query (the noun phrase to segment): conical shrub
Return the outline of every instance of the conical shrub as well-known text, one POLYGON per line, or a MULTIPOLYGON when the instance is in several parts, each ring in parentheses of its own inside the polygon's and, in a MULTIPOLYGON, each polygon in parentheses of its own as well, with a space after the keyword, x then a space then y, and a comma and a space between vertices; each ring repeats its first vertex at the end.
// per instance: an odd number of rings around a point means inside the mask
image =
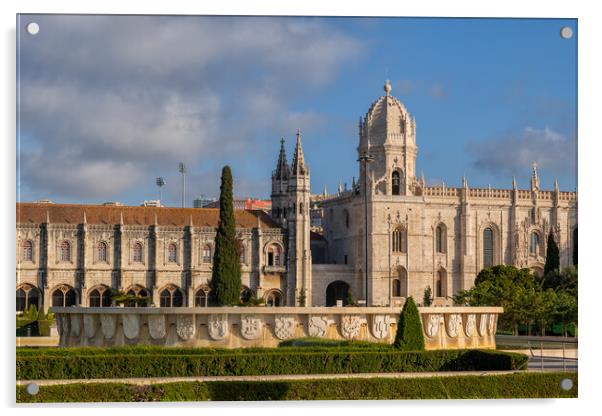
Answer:
POLYGON ((415 303, 412 297, 408 297, 402 309, 398 323, 394 346, 399 349, 410 351, 419 351, 425 349, 424 339, 422 325, 419 312, 415 303))

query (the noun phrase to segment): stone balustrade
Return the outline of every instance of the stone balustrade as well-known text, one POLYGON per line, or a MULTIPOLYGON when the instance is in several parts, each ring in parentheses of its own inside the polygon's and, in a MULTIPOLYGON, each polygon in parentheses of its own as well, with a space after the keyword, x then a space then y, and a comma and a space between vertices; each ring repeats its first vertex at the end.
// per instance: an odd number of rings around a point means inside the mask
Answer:
MULTIPOLYGON (((354 340, 389 343, 394 341, 400 309, 385 307, 214 307, 204 308, 86 308, 78 307, 60 308, 51 308, 56 316, 61 346, 108 346, 141 345, 230 348, 251 347, 273 347, 283 340, 310 336, 329 339, 354 340)), ((504 311, 498 307, 422 307, 420 311, 425 339, 426 349, 495 348, 495 335, 498 315, 504 311)))

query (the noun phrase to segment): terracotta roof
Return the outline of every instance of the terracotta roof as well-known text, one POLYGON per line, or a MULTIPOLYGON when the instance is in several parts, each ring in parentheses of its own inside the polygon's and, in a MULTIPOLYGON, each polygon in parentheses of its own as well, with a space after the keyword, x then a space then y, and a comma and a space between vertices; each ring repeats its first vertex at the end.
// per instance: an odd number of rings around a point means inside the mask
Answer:
MULTIPOLYGON (((159 226, 186 226, 190 224, 192 217, 192 224, 196 227, 217 227, 219 219, 219 208, 182 208, 160 207, 88 205, 43 203, 16 203, 16 217, 17 223, 45 223, 48 215, 51 223, 72 224, 81 224, 84 220, 84 212, 87 224, 119 224, 122 216, 124 225, 154 225, 156 217, 159 226)), ((237 227, 250 228, 256 228, 259 222, 261 228, 280 228, 265 212, 258 210, 235 210, 235 215, 237 227)))

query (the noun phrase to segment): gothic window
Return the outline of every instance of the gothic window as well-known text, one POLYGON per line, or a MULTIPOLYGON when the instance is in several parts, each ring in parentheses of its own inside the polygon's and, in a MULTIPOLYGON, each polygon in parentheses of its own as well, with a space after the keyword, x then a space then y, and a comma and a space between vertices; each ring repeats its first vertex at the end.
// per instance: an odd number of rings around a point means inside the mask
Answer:
POLYGON ((536 256, 538 253, 539 248, 540 244, 540 237, 538 233, 534 231, 534 232, 531 233, 530 240, 530 254, 536 256))
POLYGON ((493 266, 493 230, 489 227, 484 230, 483 235, 483 262, 484 268, 487 268, 493 266))
POLYGON ((146 306, 147 300, 150 296, 149 292, 144 288, 140 286, 134 286, 128 290, 127 295, 131 296, 135 296, 141 298, 141 299, 130 302, 125 305, 128 307, 133 307, 146 306), (147 298, 143 300, 142 298, 147 298))
POLYGON ((304 213, 303 208, 303 202, 300 202, 299 205, 299 214, 303 214, 304 213))
POLYGON ((270 266, 281 266, 281 251, 280 247, 276 244, 272 244, 268 247, 267 258, 267 265, 270 266))
POLYGON ((282 305, 282 294, 277 290, 271 290, 266 293, 265 298, 265 302, 267 306, 273 307, 277 307, 282 305))
POLYGON ((110 307, 112 301, 111 296, 111 292, 109 288, 105 286, 101 286, 100 288, 95 289, 90 292, 89 299, 89 307, 110 307))
POLYGON ((407 230, 403 227, 398 227, 393 231, 392 236, 392 251, 398 253, 405 253, 407 250, 407 230))
POLYGON ((141 243, 140 242, 136 242, 133 246, 133 254, 132 256, 133 262, 137 263, 141 263, 142 261, 142 254, 143 248, 141 243))
POLYGON ((202 252, 202 262, 205 263, 210 263, 212 259, 212 252, 211 247, 209 244, 205 244, 203 247, 202 252))
POLYGON ((33 261, 33 245, 31 241, 27 240, 23 242, 22 249, 22 260, 25 261, 33 261))
POLYGON ((247 286, 243 286, 243 287, 240 293, 240 301, 244 303, 248 302, 251 298, 253 296, 253 292, 247 286))
POLYGON ((65 240, 61 242, 60 249, 60 257, 61 261, 71 261, 71 246, 69 242, 65 240))
POLYGON ((170 285, 160 292, 160 307, 179 307, 183 306, 183 296, 181 290, 177 287, 173 285, 170 285))
POLYGON ((195 294, 195 307, 207 307, 208 305, 208 298, 207 294, 203 289, 199 289, 195 294))
POLYGON ((106 263, 107 261, 107 244, 102 241, 98 243, 97 250, 97 258, 98 262, 101 262, 106 263))
POLYGON ((38 289, 30 285, 26 284, 19 288, 16 292, 16 311, 21 312, 27 311, 31 305, 35 305, 37 309, 39 306, 39 293, 38 289))
POLYGON ((74 289, 67 286, 61 286, 55 290, 52 294, 52 306, 57 307, 68 307, 72 306, 76 304, 76 295, 74 289))
POLYGON ((400 279, 396 279, 398 278, 392 280, 392 296, 395 297, 401 297, 401 283, 400 279))
POLYGON ((347 209, 344 210, 345 225, 348 230, 350 223, 350 218, 349 213, 347 209))
POLYGON ((168 246, 168 262, 171 263, 176 263, 177 259, 177 247, 175 243, 170 243, 168 246))
POLYGON ((409 295, 407 294, 408 288, 408 280, 407 271, 403 266, 399 266, 398 268, 398 272, 399 288, 399 296, 403 297, 407 297, 409 295))
POLYGON ((436 288, 436 297, 445 297, 444 290, 446 278, 446 272, 444 269, 440 269, 437 273, 436 288))
POLYGON ((445 253, 445 251, 446 235, 444 226, 441 224, 439 224, 436 229, 436 239, 435 243, 436 247, 436 252, 439 253, 445 253))
POLYGON ((401 195, 401 186, 400 175, 399 171, 394 171, 392 174, 392 195, 401 195))

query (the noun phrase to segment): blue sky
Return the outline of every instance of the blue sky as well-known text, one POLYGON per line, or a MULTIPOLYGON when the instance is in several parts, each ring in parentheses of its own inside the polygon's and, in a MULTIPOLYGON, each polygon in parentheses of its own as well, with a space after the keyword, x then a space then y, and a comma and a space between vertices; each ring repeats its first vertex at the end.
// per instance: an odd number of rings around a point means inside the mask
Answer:
POLYGON ((576 21, 540 19, 294 18, 280 18, 23 15, 19 21, 20 153, 18 159, 21 201, 50 198, 56 202, 96 203, 111 200, 137 205, 143 200, 158 198, 155 177, 165 176, 164 203, 179 205, 178 161, 186 162, 190 171, 187 182, 188 205, 196 194, 218 195, 220 168, 227 163, 233 167, 236 196, 269 197, 271 170, 275 167, 280 137, 284 137, 291 158, 296 128, 301 129, 306 160, 311 168, 313 192, 332 191, 357 173, 358 120, 381 94, 385 79, 391 79, 393 95, 402 101, 417 121, 417 172, 423 172, 428 182, 459 186, 464 173, 470 186, 509 188, 514 174, 520 187, 528 188, 531 162, 537 160, 542 187, 550 190, 556 176, 562 190, 576 189, 576 21), (40 33, 31 37, 24 30, 26 23, 40 22, 40 33), (562 26, 572 26, 575 36, 567 41, 558 34, 562 26))

